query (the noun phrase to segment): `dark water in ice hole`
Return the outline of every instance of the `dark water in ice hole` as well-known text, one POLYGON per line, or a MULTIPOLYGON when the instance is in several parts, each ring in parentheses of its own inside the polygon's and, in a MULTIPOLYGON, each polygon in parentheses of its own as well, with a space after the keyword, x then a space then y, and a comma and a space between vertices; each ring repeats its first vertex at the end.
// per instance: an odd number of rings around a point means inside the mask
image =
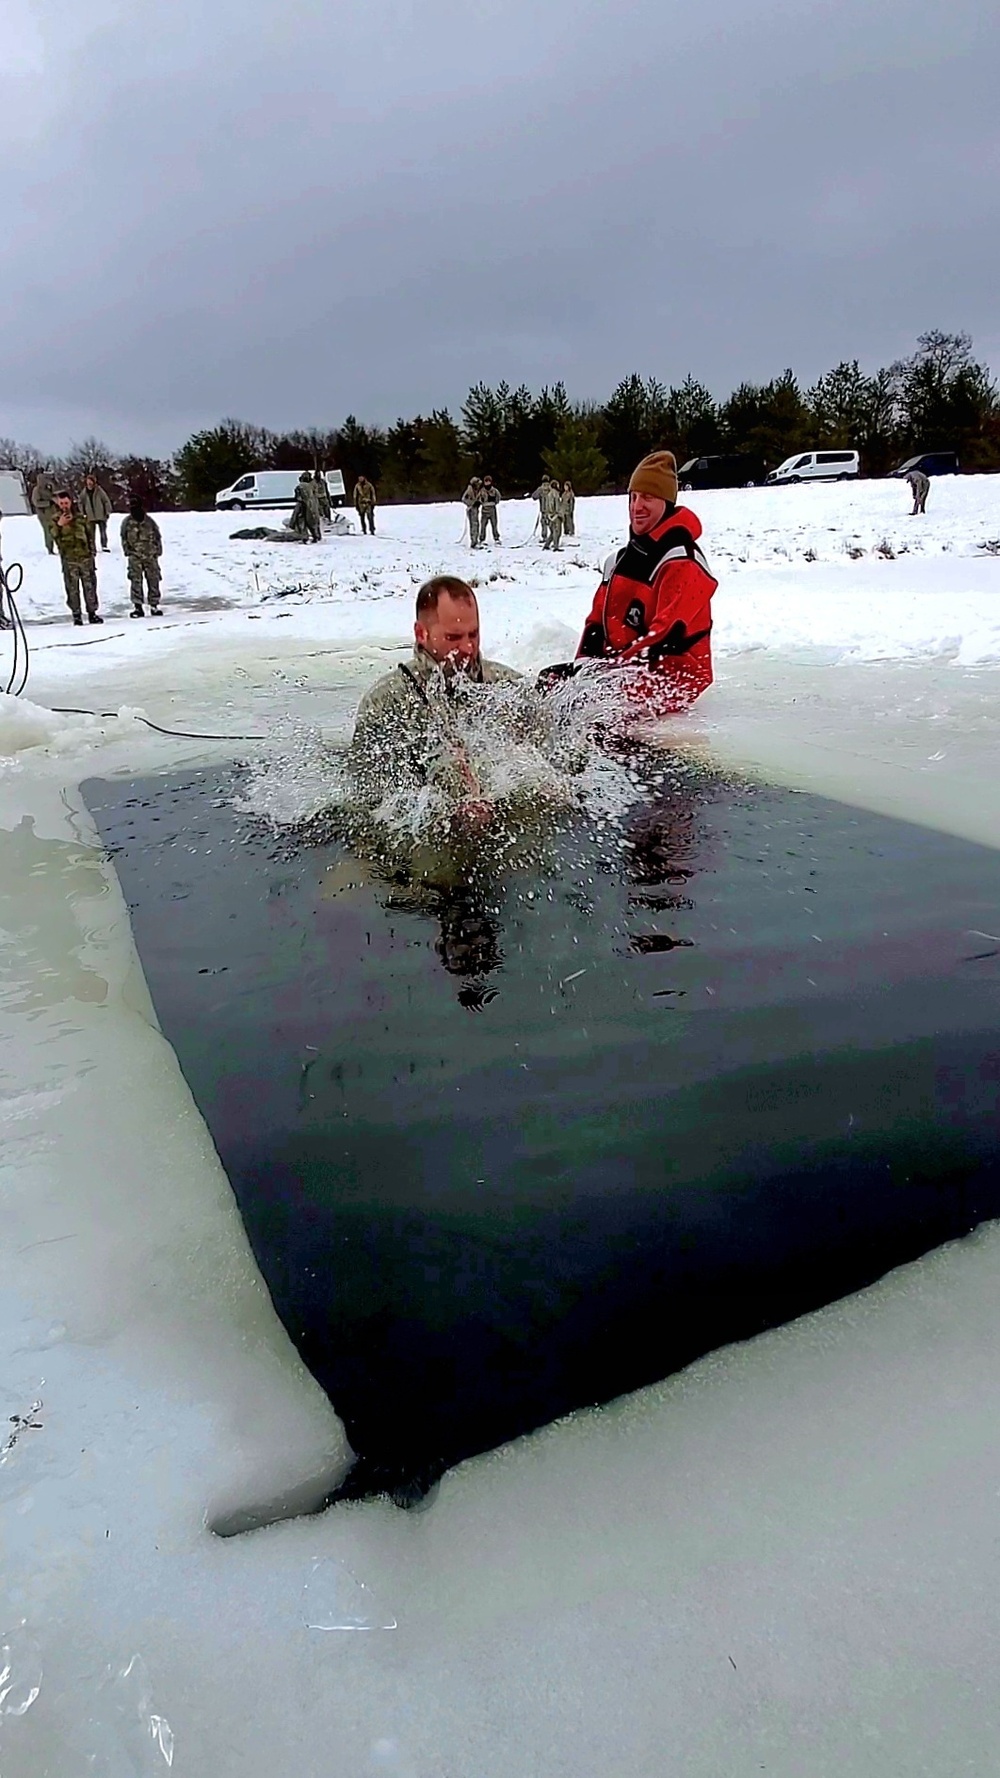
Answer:
POLYGON ((450 895, 433 911, 358 870, 343 846, 299 847, 260 833, 232 808, 233 777, 216 771, 181 778, 89 783, 84 792, 119 871, 156 1009, 219 1149, 279 1316, 343 1419, 358 1460, 344 1492, 416 1499, 448 1466, 570 1412, 660 1378, 703 1352, 833 1299, 999 1212, 1000 944, 976 935, 1000 932, 1000 858, 989 850, 803 794, 704 783, 664 789, 623 824, 631 849, 578 832, 562 836, 551 873, 517 873, 489 895, 450 895))

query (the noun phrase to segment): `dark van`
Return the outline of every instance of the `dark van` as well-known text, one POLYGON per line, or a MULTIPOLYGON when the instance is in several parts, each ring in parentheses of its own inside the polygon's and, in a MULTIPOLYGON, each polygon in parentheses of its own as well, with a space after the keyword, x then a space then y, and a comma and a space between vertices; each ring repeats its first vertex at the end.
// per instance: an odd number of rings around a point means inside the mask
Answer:
POLYGON ((748 455, 736 454, 716 454, 693 458, 683 465, 678 472, 679 487, 683 490, 696 490, 761 485, 766 477, 766 467, 762 460, 748 455))
POLYGON ((938 451, 925 453, 911 457, 891 472, 892 477, 903 478, 914 470, 920 470, 928 476, 958 474, 960 465, 957 453, 949 451, 938 451))

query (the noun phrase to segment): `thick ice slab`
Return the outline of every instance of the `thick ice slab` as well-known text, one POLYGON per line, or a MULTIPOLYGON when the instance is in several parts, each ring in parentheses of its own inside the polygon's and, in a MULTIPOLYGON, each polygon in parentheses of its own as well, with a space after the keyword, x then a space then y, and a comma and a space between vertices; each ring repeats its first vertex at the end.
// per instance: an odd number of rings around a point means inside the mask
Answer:
MULTIPOLYGON (((203 744, 151 736, 133 720, 41 717, 31 747, 10 752, 0 799, 10 858, 5 1033, 3 1392, 6 1414, 26 1417, 0 1467, 4 1610, 13 1682, 0 1717, 0 1769, 14 1778, 164 1770, 167 1745, 177 1772, 325 1778, 335 1772, 537 1778, 614 1772, 829 1778, 991 1771, 997 1738, 994 1661, 1000 1616, 991 1562, 1000 1453, 996 1297, 1000 1250, 994 1228, 904 1270, 853 1300, 705 1361, 672 1381, 453 1471, 426 1514, 358 1505, 221 1541, 204 1524, 220 1508, 318 1481, 344 1460, 342 1434, 285 1342, 251 1267, 214 1154, 137 981, 123 907, 66 787, 85 774, 164 767, 212 754, 203 744)), ((779 491, 782 507, 746 506, 757 494, 698 500, 735 613, 717 690, 687 732, 725 758, 755 759, 779 779, 846 795, 849 750, 858 751, 856 800, 996 844, 994 814, 976 827, 974 781, 987 801, 995 774, 992 682, 955 663, 994 660, 995 559, 976 550, 993 536, 994 482, 935 489, 923 550, 936 586, 873 551, 903 496, 897 488, 779 491), (858 654, 937 657, 911 703, 891 669, 856 665, 858 654), (770 559, 738 560, 763 525, 775 527, 770 559), (842 546, 850 529, 869 553, 855 562, 842 546)), ((203 601, 213 577, 231 610, 177 609, 158 637, 141 624, 108 623, 100 642, 43 622, 30 690, 39 701, 111 710, 138 704, 175 726, 252 732, 285 713, 342 734, 360 685, 405 646, 410 617, 405 564, 461 567, 447 509, 349 559, 350 578, 308 594, 261 600, 245 561, 235 590, 225 539, 192 538, 168 537, 174 592, 203 601)), ((594 558, 620 525, 621 507, 585 523, 580 569, 513 551, 475 564, 524 577, 490 584, 483 599, 487 646, 537 665, 566 651, 593 583, 594 558)), ((125 610, 120 562, 107 582, 108 609, 125 610)), ((57 582, 37 611, 59 616, 57 582)))

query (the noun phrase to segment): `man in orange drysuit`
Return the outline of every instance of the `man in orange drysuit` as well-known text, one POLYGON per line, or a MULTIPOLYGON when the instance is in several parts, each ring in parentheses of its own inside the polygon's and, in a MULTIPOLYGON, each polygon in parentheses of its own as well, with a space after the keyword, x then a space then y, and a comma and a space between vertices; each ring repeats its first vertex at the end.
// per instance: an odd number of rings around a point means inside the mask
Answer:
POLYGON ((657 451, 642 459, 629 482, 629 543, 608 558, 577 652, 577 660, 594 659, 618 667, 643 669, 629 674, 625 689, 651 715, 663 715, 688 707, 712 682, 710 601, 717 584, 698 545, 702 524, 690 510, 676 505, 678 488, 675 457, 668 451, 657 451))

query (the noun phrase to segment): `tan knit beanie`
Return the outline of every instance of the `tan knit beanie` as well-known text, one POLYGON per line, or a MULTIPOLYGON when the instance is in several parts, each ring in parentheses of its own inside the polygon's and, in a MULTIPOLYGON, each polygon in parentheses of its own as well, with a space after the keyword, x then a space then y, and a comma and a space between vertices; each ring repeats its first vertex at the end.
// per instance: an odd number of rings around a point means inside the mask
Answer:
POLYGON ((656 451, 644 457, 632 474, 628 486, 629 493, 640 492, 661 498, 672 505, 676 505, 678 490, 677 468, 674 454, 668 451, 656 451))

